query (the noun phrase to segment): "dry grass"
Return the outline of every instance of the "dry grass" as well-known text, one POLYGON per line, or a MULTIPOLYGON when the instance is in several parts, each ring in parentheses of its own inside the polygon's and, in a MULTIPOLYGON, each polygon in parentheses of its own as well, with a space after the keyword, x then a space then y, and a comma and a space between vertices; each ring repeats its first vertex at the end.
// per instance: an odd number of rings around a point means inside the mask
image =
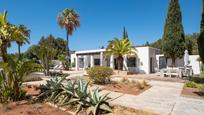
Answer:
POLYGON ((131 86, 136 87, 140 89, 143 89, 147 86, 149 86, 145 80, 144 79, 142 80, 130 80, 126 77, 123 77, 119 83, 123 83, 128 84, 131 86))
POLYGON ((150 112, 139 110, 127 108, 126 107, 116 106, 118 107, 114 107, 113 112, 113 113, 106 114, 109 115, 157 115, 157 114, 150 112))

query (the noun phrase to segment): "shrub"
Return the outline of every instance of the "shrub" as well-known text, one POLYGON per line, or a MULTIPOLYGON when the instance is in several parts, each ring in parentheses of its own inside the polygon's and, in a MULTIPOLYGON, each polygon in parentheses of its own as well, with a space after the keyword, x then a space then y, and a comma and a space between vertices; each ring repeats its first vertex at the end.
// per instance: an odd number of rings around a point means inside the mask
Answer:
POLYGON ((197 84, 195 82, 189 81, 185 83, 185 87, 193 88, 197 88, 197 84))
POLYGON ((113 73, 113 70, 111 68, 102 66, 96 66, 98 67, 93 67, 89 69, 87 73, 88 73, 90 80, 94 83, 99 84, 103 84, 107 82, 108 81, 110 81, 110 77, 113 73))

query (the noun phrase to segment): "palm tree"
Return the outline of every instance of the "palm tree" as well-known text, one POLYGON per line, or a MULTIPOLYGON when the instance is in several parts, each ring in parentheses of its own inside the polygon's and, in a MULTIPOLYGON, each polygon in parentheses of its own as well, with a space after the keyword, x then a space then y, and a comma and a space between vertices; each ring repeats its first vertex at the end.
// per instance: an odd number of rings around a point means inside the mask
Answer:
POLYGON ((7 11, 6 11, 2 14, 1 12, 0 15, 0 49, 1 55, 3 59, 4 62, 7 62, 7 49, 10 45, 11 41, 13 41, 14 35, 13 33, 15 32, 16 28, 15 26, 9 23, 8 24, 7 17, 7 11))
POLYGON ((29 43, 30 33, 31 31, 28 29, 26 29, 28 28, 23 25, 19 25, 19 27, 17 29, 16 43, 18 44, 18 52, 20 57, 21 52, 20 47, 24 44, 29 43))
POLYGON ((110 56, 113 55, 117 57, 117 62, 119 71, 120 70, 122 70, 123 64, 123 60, 125 55, 129 55, 134 54, 136 55, 136 50, 132 43, 130 42, 128 38, 121 38, 123 39, 114 38, 113 40, 109 41, 109 43, 106 50, 106 55, 110 56))
POLYGON ((68 63, 70 62, 69 43, 69 35, 72 35, 74 30, 76 30, 76 28, 80 26, 79 15, 72 9, 65 9, 59 14, 58 19, 58 23, 61 28, 65 28, 66 29, 67 39, 67 49, 66 47, 67 53, 68 63))

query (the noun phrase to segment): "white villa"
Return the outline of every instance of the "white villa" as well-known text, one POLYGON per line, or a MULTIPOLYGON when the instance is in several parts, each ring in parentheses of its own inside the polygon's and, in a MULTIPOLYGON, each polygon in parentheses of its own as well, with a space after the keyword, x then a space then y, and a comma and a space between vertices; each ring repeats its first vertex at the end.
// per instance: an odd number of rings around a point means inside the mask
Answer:
MULTIPOLYGON (((170 59, 166 59, 161 53, 160 55, 160 49, 150 47, 146 46, 141 46, 143 47, 136 47, 137 51, 137 56, 133 55, 129 56, 124 56, 123 66, 123 70, 130 71, 128 72, 135 73, 139 73, 148 74, 157 72, 161 69, 166 68, 169 64, 170 66, 171 61, 170 59)), ((87 68, 97 66, 108 66, 112 68, 113 69, 117 69, 117 64, 116 57, 112 56, 108 57, 105 55, 105 49, 94 49, 96 50, 92 50, 76 51, 75 53, 71 54, 71 63, 75 63, 75 69, 76 71, 80 70, 84 70, 87 68)), ((188 65, 192 66, 192 67, 194 74, 200 74, 200 62, 197 61, 198 55, 190 55, 189 58, 190 64, 188 65)), ((182 67, 184 66, 184 62, 183 59, 177 59, 176 62, 176 66, 178 67, 182 67)))
MULTIPOLYGON (((124 57, 123 66, 123 70, 127 70, 131 72, 140 73, 145 73, 149 74, 150 73, 154 73, 157 66, 156 55, 160 53, 160 50, 155 48, 149 47, 136 47, 137 51, 137 56, 134 55, 130 56, 127 57, 127 56, 124 57)), ((105 54, 105 49, 95 49, 97 50, 93 50, 77 51, 71 55, 71 62, 74 63, 75 63, 75 70, 84 70, 89 67, 100 66, 108 66, 114 69, 117 69, 117 66, 116 57, 112 56, 108 57, 107 58, 105 54)))

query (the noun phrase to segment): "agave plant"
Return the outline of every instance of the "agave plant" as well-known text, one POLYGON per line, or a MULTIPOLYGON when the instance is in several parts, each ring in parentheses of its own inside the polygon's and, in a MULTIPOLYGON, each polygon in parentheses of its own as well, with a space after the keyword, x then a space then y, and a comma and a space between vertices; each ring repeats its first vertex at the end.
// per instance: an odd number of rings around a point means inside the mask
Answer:
POLYGON ((41 89, 41 93, 39 97, 43 97, 43 99, 47 99, 47 101, 51 101, 61 106, 66 106, 70 105, 73 106, 77 106, 76 114, 78 114, 82 108, 88 108, 87 113, 89 114, 93 114, 95 115, 105 111, 111 112, 111 109, 107 101, 109 98, 108 99, 108 94, 101 96, 99 95, 99 91, 98 89, 91 92, 88 89, 88 84, 90 83, 81 80, 77 81, 69 81, 63 82, 65 81, 65 77, 63 78, 55 78, 48 81, 46 85, 43 85, 41 89))
POLYGON ((0 64, 0 68, 3 68, 3 71, 1 71, 0 76, 0 102, 4 102, 3 103, 11 101, 16 101, 20 100, 25 97, 25 93, 22 89, 22 86, 23 80, 27 75, 37 70, 39 66, 38 64, 33 63, 33 62, 28 60, 22 59, 13 60, 12 58, 8 58, 9 60, 9 62, 7 63, 2 63, 0 64))
POLYGON ((109 93, 108 93, 104 95, 100 96, 99 91, 100 93, 99 89, 98 89, 94 90, 94 91, 90 93, 89 97, 90 101, 90 106, 87 110, 87 114, 89 115, 90 114, 97 115, 104 111, 107 112, 112 112, 111 108, 108 103, 107 101, 110 99, 108 96, 109 93))
POLYGON ((53 78, 49 80, 48 80, 46 85, 42 85, 40 86, 41 92, 39 96, 38 95, 38 99, 47 99, 47 101, 50 101, 55 100, 56 96, 58 95, 63 91, 62 86, 63 86, 62 83, 63 82, 65 81, 65 77, 55 77, 53 78))
POLYGON ((76 86, 75 88, 76 84, 75 82, 70 80, 71 81, 67 81, 65 85, 62 86, 63 91, 57 96, 56 95, 55 102, 59 102, 57 103, 61 106, 69 105, 71 97, 72 98, 74 94, 74 93, 76 86))
POLYGON ((89 106, 88 99, 89 92, 88 89, 88 84, 90 83, 86 82, 85 82, 81 80, 79 80, 76 84, 74 92, 72 95, 73 96, 69 101, 67 104, 76 104, 77 106, 76 114, 84 107, 85 107, 89 106))

